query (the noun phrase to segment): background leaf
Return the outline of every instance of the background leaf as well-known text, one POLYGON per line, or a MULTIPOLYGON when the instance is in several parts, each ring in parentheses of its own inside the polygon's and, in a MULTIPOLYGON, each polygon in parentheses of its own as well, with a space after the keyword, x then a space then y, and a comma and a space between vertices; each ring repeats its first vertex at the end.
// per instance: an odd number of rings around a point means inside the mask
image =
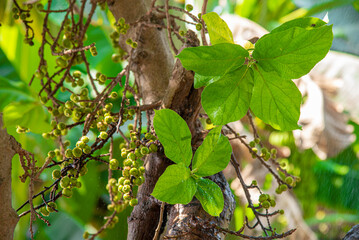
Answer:
POLYGON ((42 106, 39 102, 16 102, 10 104, 5 107, 3 111, 3 115, 4 127, 10 127, 19 125, 20 126, 29 128, 31 132, 37 133, 41 133, 50 131, 51 127, 49 123, 45 120, 47 117, 42 106))
POLYGON ((253 81, 252 70, 246 66, 242 66, 237 70, 226 74, 222 78, 206 87, 202 94, 202 105, 205 111, 216 126, 217 125, 223 125, 240 119, 247 113, 250 103, 252 95, 253 81))
POLYGON ((181 164, 176 164, 169 166, 161 176, 156 184, 154 189, 151 195, 157 199, 161 201, 166 202, 170 204, 188 204, 192 200, 197 188, 195 180, 191 176, 190 169, 186 167, 181 164))
POLYGON ((255 81, 250 106, 255 115, 266 123, 271 125, 274 128, 280 130, 287 131, 299 128, 297 124, 300 114, 301 94, 295 84, 290 80, 281 78, 274 72, 267 72, 258 66, 254 71, 254 77, 255 81))
POLYGON ((186 122, 175 112, 169 109, 163 109, 155 112, 155 116, 153 122, 154 127, 157 135, 160 141, 163 146, 165 151, 165 155, 175 163, 184 163, 188 167, 190 163, 192 158, 193 152, 192 154, 191 140, 192 136, 186 122))
POLYGON ((192 168, 197 170, 195 174, 202 177, 209 176, 217 173, 227 167, 231 154, 232 150, 231 146, 227 137, 221 135, 222 126, 218 126, 210 131, 204 140, 202 144, 197 150, 194 157, 193 161, 192 168))
POLYGON ((275 71, 282 77, 293 79, 298 78, 308 73, 328 52, 332 43, 333 35, 332 30, 332 26, 323 26, 310 30, 296 27, 275 33, 270 33, 259 39, 255 45, 255 49, 253 53, 253 57, 266 72, 275 71))
POLYGON ((196 198, 200 201, 203 208, 206 212, 213 216, 219 216, 223 209, 224 205, 224 201, 223 194, 219 186, 211 180, 207 179, 200 178, 197 182, 197 191, 195 195, 196 198))
POLYGON ((227 43, 223 43, 212 46, 202 46, 190 48, 184 48, 181 52, 177 57, 181 60, 182 65, 188 70, 191 70, 201 75, 206 76, 217 76, 225 74, 228 71, 230 71, 240 67, 245 61, 245 57, 249 56, 248 52, 244 48, 239 45, 227 43))
POLYGON ((27 86, 23 82, 19 81, 12 81, 6 78, 0 76, 0 111, 2 111, 5 106, 12 102, 19 101, 26 101, 34 100, 31 96, 30 92, 27 86))
POLYGON ((202 17, 206 24, 212 45, 218 44, 221 43, 234 43, 232 33, 228 26, 226 22, 220 18, 218 14, 214 12, 211 12, 206 14, 202 17))

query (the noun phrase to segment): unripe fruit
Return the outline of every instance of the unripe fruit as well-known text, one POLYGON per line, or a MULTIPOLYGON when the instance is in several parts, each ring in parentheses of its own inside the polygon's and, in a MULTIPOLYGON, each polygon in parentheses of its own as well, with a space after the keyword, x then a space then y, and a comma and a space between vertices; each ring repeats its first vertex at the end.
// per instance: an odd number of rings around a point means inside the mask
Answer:
POLYGON ((109 163, 110 165, 110 169, 112 170, 116 170, 118 168, 119 164, 118 160, 116 159, 111 159, 109 163))
POLYGON ((156 144, 151 144, 149 148, 150 151, 153 152, 157 152, 158 150, 158 148, 156 144))
POLYGON ((141 174, 144 174, 145 173, 145 169, 142 165, 140 168, 139 166, 139 170, 141 174))
POLYGON ((68 188, 64 188, 63 190, 62 188, 62 195, 68 198, 72 197, 72 190, 68 188))
POLYGON ((88 239, 90 235, 86 230, 83 234, 83 238, 86 239, 88 239))
POLYGON ((293 178, 289 176, 285 178, 285 182, 290 185, 292 185, 294 180, 293 179, 293 178))
POLYGON ((86 144, 84 142, 80 141, 79 140, 76 144, 76 147, 81 148, 81 149, 85 147, 86 144))
POLYGON ((108 138, 108 136, 107 132, 103 131, 101 132, 100 133, 99 138, 104 140, 108 138))
POLYGON ((282 192, 287 190, 288 189, 287 185, 283 184, 281 184, 280 187, 280 189, 282 192))
POLYGON ((49 212, 46 208, 45 206, 41 208, 40 211, 43 216, 49 216, 49 212))
POLYGON ((132 198, 130 194, 129 193, 125 193, 123 196, 124 200, 130 200, 132 198))
POLYGON ((52 178, 55 179, 59 179, 61 176, 61 171, 57 169, 56 169, 54 170, 53 170, 52 174, 52 178))
POLYGON ((118 180, 118 184, 120 185, 124 185, 124 181, 127 180, 123 177, 120 177, 118 180))
POLYGON ((80 78, 81 76, 81 72, 77 70, 73 72, 73 77, 76 78, 80 78))
POLYGON ((261 194, 259 197, 259 202, 263 202, 267 200, 268 198, 267 194, 261 194))
POLYGON ((190 12, 193 10, 193 5, 189 4, 186 5, 186 9, 189 13, 190 12))
POLYGON ((82 153, 82 150, 80 148, 76 147, 72 150, 73 155, 76 157, 81 157, 82 153))
POLYGON ((133 199, 131 199, 129 203, 129 205, 133 207, 137 205, 138 204, 138 200, 135 198, 133 199))
POLYGON ((47 203, 46 209, 49 213, 54 212, 57 208, 57 206, 55 202, 51 202, 47 203))
POLYGON ((55 153, 54 151, 49 151, 48 153, 48 157, 53 158, 54 158, 56 154, 55 153))
POLYGON ((73 157, 73 154, 71 149, 67 149, 65 152, 65 156, 66 158, 70 158, 73 157))
POLYGON ((57 125, 57 129, 62 130, 66 129, 66 124, 62 122, 61 122, 57 125))
POLYGON ((83 152, 86 154, 90 154, 92 149, 91 148, 90 146, 86 145, 83 147, 83 152))
POLYGON ((89 138, 86 136, 82 136, 81 139, 82 142, 87 143, 89 142, 89 138))
POLYGON ((131 159, 127 159, 123 162, 124 166, 132 166, 133 162, 131 159))
POLYGON ((124 193, 128 193, 132 190, 131 189, 130 185, 124 185, 122 189, 122 192, 124 193))
POLYGON ((280 209, 282 210, 279 210, 279 212, 282 216, 284 214, 284 210, 280 209))
POLYGON ((128 153, 127 158, 133 160, 137 159, 136 158, 135 154, 133 152, 129 152, 131 153, 128 153))
POLYGON ((130 173, 131 175, 136 177, 139 176, 139 172, 137 168, 131 168, 130 173))
POLYGON ((198 31, 202 30, 202 24, 198 23, 196 25, 196 30, 198 30, 198 31))
POLYGON ((275 207, 276 205, 276 204, 275 200, 271 199, 270 202, 271 207, 275 207))
POLYGON ((146 147, 142 147, 141 150, 141 154, 144 155, 148 154, 149 153, 149 149, 146 147))
POLYGON ((60 181, 60 186, 63 188, 67 188, 70 184, 70 178, 67 176, 63 177, 60 181))
POLYGON ((262 207, 266 209, 268 209, 270 207, 270 203, 268 201, 264 201, 263 203, 262 201, 262 207))

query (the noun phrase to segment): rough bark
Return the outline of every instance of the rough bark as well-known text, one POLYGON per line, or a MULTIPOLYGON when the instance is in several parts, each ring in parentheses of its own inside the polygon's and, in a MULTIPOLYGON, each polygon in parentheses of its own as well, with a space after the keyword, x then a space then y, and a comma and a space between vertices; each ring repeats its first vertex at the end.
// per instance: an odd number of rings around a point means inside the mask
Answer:
MULTIPOLYGON (((193 142, 199 140, 200 128, 196 121, 198 113, 201 108, 200 100, 201 90, 193 89, 193 79, 194 73, 183 68, 179 60, 174 64, 173 56, 169 47, 166 31, 138 26, 131 29, 120 41, 121 47, 127 51, 132 51, 124 42, 127 38, 134 38, 136 32, 141 32, 138 42, 138 46, 129 62, 131 62, 131 69, 134 73, 144 104, 149 104, 162 99, 162 106, 174 110, 182 116, 189 126, 193 137, 193 142)), ((139 188, 138 195, 139 203, 134 209, 128 220, 128 239, 152 239, 159 222, 161 202, 150 196, 158 179, 171 163, 163 154, 163 153, 149 155, 145 161, 146 175, 145 173, 146 182, 139 188)), ((197 216, 209 221, 213 221, 223 227, 227 227, 234 210, 234 199, 227 182, 221 173, 212 178, 220 186, 223 191, 226 203, 224 211, 219 218, 214 218, 206 214, 196 198, 189 205, 166 206, 161 231, 169 235, 186 233, 182 239, 193 239, 200 234, 199 239, 218 239, 217 235, 210 231, 199 229, 193 232, 187 228, 191 216, 197 216), (178 211, 179 207, 183 210, 178 211)), ((129 0, 107 0, 109 7, 116 19, 123 17, 127 23, 132 23, 140 19, 146 19, 157 24, 161 24, 154 14, 148 14, 150 0, 135 1, 129 0)), ((189 32, 191 41, 187 43, 188 47, 200 44, 194 33, 189 32)))
POLYGON ((6 129, 3 129, 2 116, 0 112, 0 239, 12 239, 15 227, 18 221, 18 216, 15 211, 12 207, 11 196, 11 163, 13 156, 17 153, 16 149, 20 147, 16 140, 12 136, 8 135, 6 129))
MULTIPOLYGON (((131 38, 135 41, 135 32, 142 31, 138 40, 138 47, 133 52, 131 68, 135 74, 135 78, 139 86, 144 104, 150 104, 162 99, 167 88, 169 79, 171 75, 174 59, 169 47, 165 31, 154 28, 146 28, 138 25, 135 27, 131 27, 126 35, 120 38, 120 46, 129 53, 132 49, 125 43, 126 39, 131 38)), ((122 17, 125 19, 126 23, 133 23, 142 18, 146 18, 150 21, 156 21, 156 16, 152 15, 146 15, 149 9, 151 1, 141 0, 137 1, 127 0, 108 0, 107 3, 116 20, 122 17)))
POLYGON ((350 229, 350 230, 345 236, 343 239, 344 240, 354 240, 359 239, 359 225, 355 225, 354 227, 350 229))

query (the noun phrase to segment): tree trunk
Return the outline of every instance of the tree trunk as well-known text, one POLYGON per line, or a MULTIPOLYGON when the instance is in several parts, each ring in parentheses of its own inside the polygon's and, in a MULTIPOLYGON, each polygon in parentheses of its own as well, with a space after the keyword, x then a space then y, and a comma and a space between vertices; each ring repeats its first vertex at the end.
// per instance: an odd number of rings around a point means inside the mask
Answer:
POLYGON ((14 230, 18 221, 18 216, 15 211, 12 207, 11 194, 11 163, 13 156, 17 153, 16 149, 20 146, 12 136, 8 135, 6 129, 3 129, 2 116, 0 112, 0 239, 13 239, 14 230))
MULTIPOLYGON (((131 69, 134 73, 144 104, 150 104, 162 99, 162 106, 174 110, 182 116, 189 126, 193 137, 192 144, 197 146, 197 139, 201 142, 200 134, 201 126, 196 121, 198 113, 201 108, 200 100, 201 90, 193 89, 193 72, 184 69, 178 59, 175 64, 168 42, 166 31, 153 28, 143 28, 140 26, 131 28, 127 34, 120 39, 120 46, 128 52, 132 50, 125 44, 126 38, 134 38, 136 32, 141 31, 137 47, 131 60, 132 62, 131 69)), ((176 204, 172 206, 168 205, 165 208, 161 231, 168 236, 173 236, 177 239, 223 239, 222 235, 216 235, 216 233, 191 224, 192 217, 196 216, 206 221, 214 222, 223 227, 228 227, 235 205, 235 201, 228 184, 222 173, 211 177, 222 189, 225 201, 225 207, 219 218, 212 217, 205 212, 196 198, 187 205, 176 204)), ((160 217, 160 210, 161 202, 150 195, 158 179, 171 163, 163 154, 163 149, 160 149, 160 153, 152 154, 145 159, 145 183, 139 188, 138 195, 139 203, 134 209, 128 220, 128 239, 153 239, 160 217)), ((154 14, 147 15, 151 0, 107 0, 108 5, 116 20, 123 17, 127 23, 132 23, 142 18, 146 18, 150 21, 160 23, 154 14)), ((191 43, 187 43, 187 47, 200 45, 194 33, 189 31, 191 43)))

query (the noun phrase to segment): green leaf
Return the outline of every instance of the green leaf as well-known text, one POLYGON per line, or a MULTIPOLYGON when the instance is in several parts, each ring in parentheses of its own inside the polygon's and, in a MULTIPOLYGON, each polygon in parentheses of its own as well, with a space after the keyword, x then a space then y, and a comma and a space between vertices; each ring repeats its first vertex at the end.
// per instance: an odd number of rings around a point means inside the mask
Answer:
POLYGON ((165 155, 175 163, 184 163, 186 167, 190 165, 193 153, 192 154, 191 140, 192 136, 186 122, 175 112, 169 109, 163 109, 155 112, 155 116, 153 122, 154 128, 157 135, 160 141, 163 146, 165 151, 165 155))
POLYGON ((297 124, 300 114, 301 94, 295 84, 290 80, 281 78, 276 72, 266 72, 258 66, 258 68, 254 70, 254 79, 255 79, 251 103, 250 104, 251 109, 257 117, 258 117, 266 123, 271 125, 275 129, 286 131, 294 130, 299 128, 297 124))
POLYGON ((2 111, 5 106, 12 102, 19 101, 34 100, 31 96, 29 89, 25 84, 24 82, 18 81, 12 81, 6 78, 0 76, 0 111, 2 111))
POLYGON ((206 76, 219 76, 236 69, 240 67, 244 62, 245 58, 249 56, 248 51, 239 45, 227 43, 223 43, 212 46, 203 46, 188 48, 183 49, 177 57, 181 60, 182 65, 188 70, 191 70, 201 75, 206 76))
POLYGON ((197 180, 197 191, 195 195, 196 198, 200 201, 203 208, 206 212, 213 216, 219 216, 222 211, 223 211, 224 203, 224 199, 222 191, 218 185, 212 181, 208 179, 205 179, 201 178, 197 180))
POLYGON ((51 126, 46 120, 47 117, 42 106, 39 102, 16 102, 8 105, 4 108, 3 115, 4 127, 10 127, 19 125, 20 126, 29 128, 31 132, 36 133, 41 133, 46 132, 51 130, 51 126))
POLYGON ((275 71, 282 77, 293 79, 298 78, 306 74, 322 59, 323 59, 330 49, 333 39, 332 26, 323 26, 311 30, 307 30, 303 28, 295 27, 274 33, 271 33, 259 39, 255 45, 255 49, 253 53, 253 57, 266 72, 275 71))
POLYGON ((202 106, 214 124, 218 125, 222 125, 241 119, 247 112, 251 101, 253 84, 253 70, 245 66, 243 66, 238 69, 225 75, 219 80, 207 86, 202 93, 202 106))
POLYGON ((197 188, 195 179, 191 177, 190 169, 186 167, 181 164, 175 164, 169 166, 161 176, 157 182, 153 191, 151 195, 157 199, 161 201, 166 202, 170 204, 188 204, 192 200, 197 188))
POLYGON ((220 18, 218 14, 214 12, 210 12, 202 16, 203 20, 205 21, 212 45, 223 43, 234 43, 232 33, 228 26, 226 22, 220 18))
POLYGON ((220 76, 203 76, 199 74, 195 74, 194 79, 194 88, 198 89, 204 86, 206 86, 220 79, 220 76))
POLYGON ((231 146, 227 137, 221 135, 221 130, 222 126, 218 126, 210 131, 204 140, 202 144, 197 150, 195 154, 193 159, 192 168, 195 174, 202 177, 209 176, 217 173, 225 168, 228 164, 230 160, 232 150, 231 146))
POLYGON ((326 22, 318 18, 312 17, 307 17, 303 18, 300 18, 289 21, 272 30, 270 34, 271 34, 283 31, 294 27, 298 27, 303 28, 307 30, 312 30, 312 29, 320 27, 326 25, 326 22))

